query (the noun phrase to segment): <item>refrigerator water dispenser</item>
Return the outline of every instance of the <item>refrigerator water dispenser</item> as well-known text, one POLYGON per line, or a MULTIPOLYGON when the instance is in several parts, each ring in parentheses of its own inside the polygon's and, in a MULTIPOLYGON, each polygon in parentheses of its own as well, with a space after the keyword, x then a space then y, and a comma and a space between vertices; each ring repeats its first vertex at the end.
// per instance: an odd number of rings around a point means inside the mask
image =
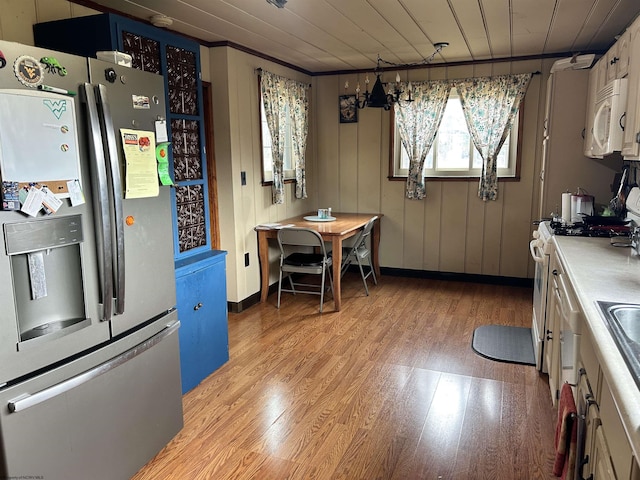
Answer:
POLYGON ((81 245, 83 237, 80 214, 62 217, 5 224, 4 231, 7 253, 11 260, 13 283, 13 291, 16 307, 17 326, 20 340, 19 349, 27 348, 38 339, 49 339, 70 333, 90 324, 90 320, 86 318, 81 255, 81 245))

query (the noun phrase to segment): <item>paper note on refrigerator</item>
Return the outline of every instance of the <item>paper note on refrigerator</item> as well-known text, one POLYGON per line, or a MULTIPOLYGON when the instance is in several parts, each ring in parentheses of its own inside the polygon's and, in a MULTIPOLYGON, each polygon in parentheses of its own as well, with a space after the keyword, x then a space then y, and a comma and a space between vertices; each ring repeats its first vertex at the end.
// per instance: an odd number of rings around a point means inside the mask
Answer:
POLYGON ((134 198, 141 198, 158 196, 159 192, 159 187, 157 177, 157 172, 155 150, 155 132, 126 129, 120 129, 125 160, 125 198, 129 199, 134 198))

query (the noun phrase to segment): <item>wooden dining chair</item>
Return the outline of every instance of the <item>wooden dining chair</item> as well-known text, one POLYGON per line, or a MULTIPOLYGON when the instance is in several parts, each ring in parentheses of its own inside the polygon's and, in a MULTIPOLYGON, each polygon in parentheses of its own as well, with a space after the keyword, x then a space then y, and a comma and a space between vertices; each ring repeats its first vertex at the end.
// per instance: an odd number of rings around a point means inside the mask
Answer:
POLYGON ((325 277, 329 277, 330 288, 333 296, 333 280, 331 276, 332 257, 328 255, 321 235, 316 231, 311 229, 298 227, 286 227, 279 230, 277 237, 280 250, 280 270, 279 274, 277 307, 280 308, 281 292, 299 293, 320 295, 320 313, 323 309, 325 286, 325 277), (321 275, 321 285, 298 282, 294 281, 293 274, 300 274, 321 275), (287 289, 282 286, 283 274, 288 274, 289 281, 291 288, 287 289))

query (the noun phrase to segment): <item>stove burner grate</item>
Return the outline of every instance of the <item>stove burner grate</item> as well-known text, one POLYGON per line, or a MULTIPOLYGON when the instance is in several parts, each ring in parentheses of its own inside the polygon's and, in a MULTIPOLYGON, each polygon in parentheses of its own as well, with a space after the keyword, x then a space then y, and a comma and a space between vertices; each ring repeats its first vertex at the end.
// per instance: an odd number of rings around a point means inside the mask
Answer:
POLYGON ((550 225, 553 230, 555 235, 566 236, 599 237, 609 238, 623 236, 629 237, 632 232, 630 227, 625 225, 589 225, 582 223, 577 223, 569 225, 558 222, 552 221, 550 225))

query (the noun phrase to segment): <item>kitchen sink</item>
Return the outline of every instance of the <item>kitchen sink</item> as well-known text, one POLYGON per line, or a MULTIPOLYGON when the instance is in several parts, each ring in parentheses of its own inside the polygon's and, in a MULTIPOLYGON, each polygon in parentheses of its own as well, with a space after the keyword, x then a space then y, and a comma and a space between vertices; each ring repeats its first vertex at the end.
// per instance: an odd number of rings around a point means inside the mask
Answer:
POLYGON ((597 303, 615 342, 633 376, 636 383, 640 389, 640 304, 630 304, 598 301, 597 303))

